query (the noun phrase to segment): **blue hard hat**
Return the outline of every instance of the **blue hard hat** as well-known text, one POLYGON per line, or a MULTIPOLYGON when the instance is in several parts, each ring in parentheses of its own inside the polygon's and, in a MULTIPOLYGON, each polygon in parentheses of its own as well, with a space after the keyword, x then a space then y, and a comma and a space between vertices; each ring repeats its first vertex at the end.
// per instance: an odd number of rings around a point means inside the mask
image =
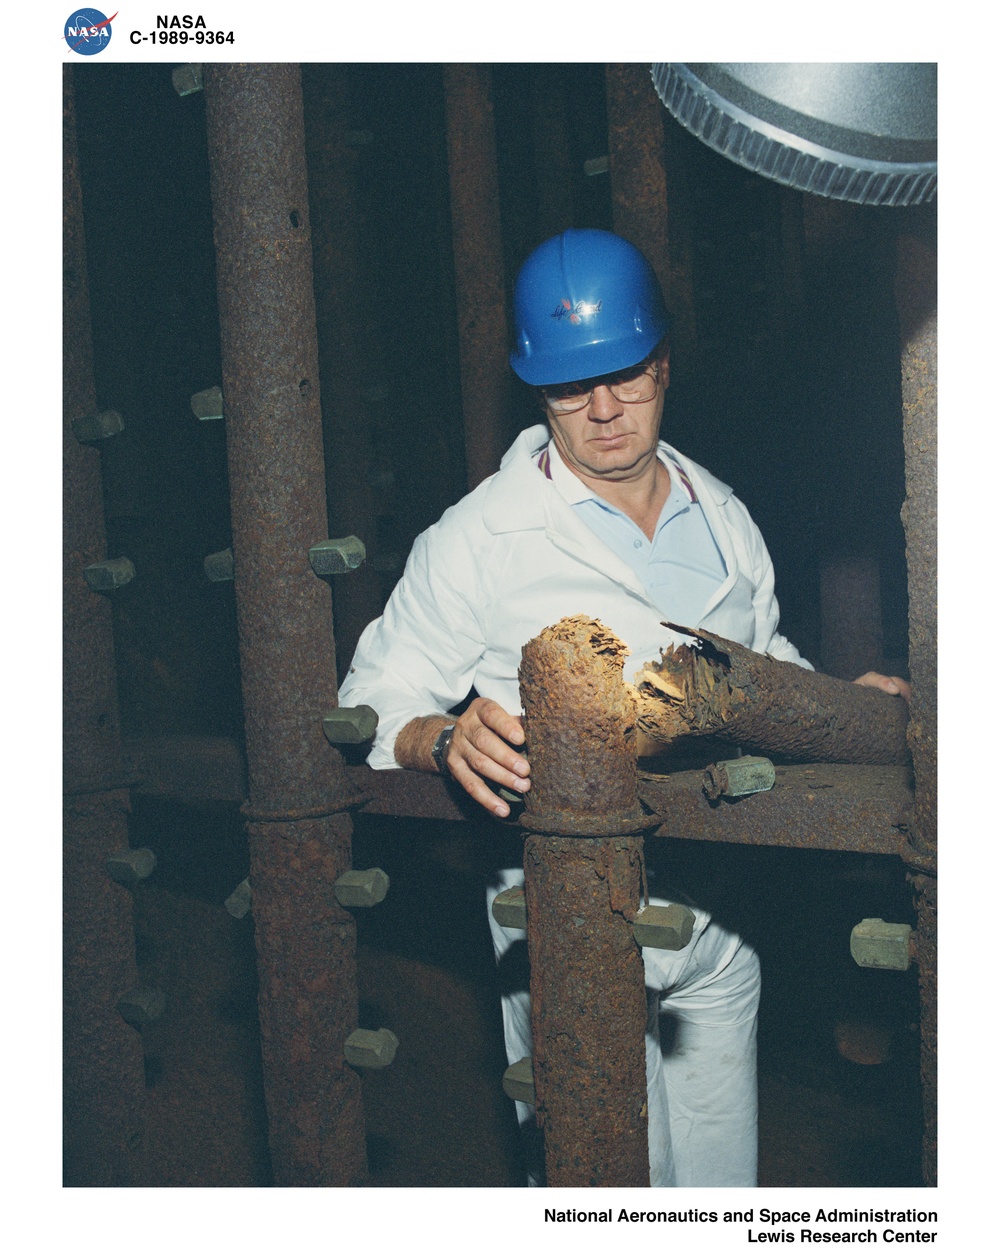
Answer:
POLYGON ((529 385, 540 386, 579 380, 625 369, 641 361, 652 352, 670 327, 657 277, 639 249, 613 233, 596 229, 570 229, 538 246, 524 262, 517 279, 514 296, 516 344, 509 361, 515 373, 529 385))

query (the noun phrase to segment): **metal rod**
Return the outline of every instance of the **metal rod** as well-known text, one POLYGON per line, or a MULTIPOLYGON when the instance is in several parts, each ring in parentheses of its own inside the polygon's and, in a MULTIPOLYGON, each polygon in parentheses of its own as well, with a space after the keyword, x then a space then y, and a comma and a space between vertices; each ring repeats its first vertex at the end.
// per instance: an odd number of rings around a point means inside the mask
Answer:
POLYGON ((117 1000, 137 983, 131 895, 104 869, 108 857, 128 850, 129 797, 124 780, 110 602, 87 587, 82 569, 105 558, 106 550, 99 451, 78 441, 71 425, 96 411, 89 301, 72 71, 64 68, 64 579, 64 1030, 65 1184, 72 1186, 118 1187, 146 1185, 145 1098, 141 1039, 116 1011, 117 1000))
POLYGON ((509 372, 506 349, 508 331, 490 67, 486 64, 446 64, 443 71, 446 104, 449 174, 459 338, 460 375, 466 446, 467 483, 470 490, 498 468, 509 439, 509 372))
POLYGON ((621 680, 623 655, 607 648, 608 632, 596 621, 570 617, 525 644, 520 674, 528 753, 532 763, 532 801, 521 822, 533 831, 525 839, 524 858, 536 1118, 544 1134, 547 1183, 551 1186, 649 1186, 645 1062, 646 1003, 643 960, 629 924, 644 900, 643 839, 636 834, 637 809, 634 707, 621 680), (577 836, 595 825, 618 836, 577 836))
POLYGON ((611 179, 614 229, 642 251, 655 271, 669 306, 671 279, 668 240, 667 181, 664 157, 664 110, 657 96, 647 64, 607 64, 605 74, 609 140, 609 164, 611 179))
POLYGON ((910 670, 913 690, 908 738, 913 761, 915 788, 913 815, 903 856, 911 871, 917 917, 914 951, 919 971, 921 1018, 921 1069, 925 1122, 923 1170, 926 1185, 937 1184, 937 879, 936 875, 937 831, 936 533, 937 527, 936 467, 937 361, 936 250, 931 242, 915 235, 904 235, 898 240, 896 299, 900 317, 904 448, 905 452, 906 497, 902 512, 905 531, 908 575, 910 670))
POLYGON ((321 716, 337 703, 336 668, 329 587, 310 569, 309 548, 328 537, 300 71, 294 63, 205 66, 206 110, 215 234, 237 606, 249 781, 248 815, 266 1094, 275 1184, 338 1186, 360 1183, 367 1176, 360 1080, 344 1059, 344 1041, 358 1025, 354 921, 334 898, 333 881, 351 867, 351 822, 345 811, 352 794, 341 756, 324 738, 321 716))
MULTIPOLYGON (((378 551, 378 502, 372 482, 381 459, 375 416, 371 409, 381 401, 371 394, 371 380, 390 376, 394 363, 372 345, 383 343, 376 316, 371 311, 376 302, 360 251, 359 230, 363 217, 357 190, 358 166, 365 148, 352 141, 348 67, 328 63, 306 80, 305 102, 311 201, 316 209, 312 232, 324 419, 329 450, 327 492, 330 521, 334 534, 356 534, 370 554, 378 551)), ((336 635, 342 667, 352 657, 363 628, 383 611, 385 596, 379 576, 367 561, 333 588, 336 635)))

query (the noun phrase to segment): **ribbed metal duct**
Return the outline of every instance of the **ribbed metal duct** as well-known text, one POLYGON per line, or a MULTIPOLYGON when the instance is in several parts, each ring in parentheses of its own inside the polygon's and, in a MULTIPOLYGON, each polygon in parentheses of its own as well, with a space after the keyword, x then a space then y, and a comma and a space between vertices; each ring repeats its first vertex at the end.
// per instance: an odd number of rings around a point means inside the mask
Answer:
POLYGON ((934 63, 802 63, 692 64, 660 63, 651 66, 654 85, 667 110, 687 129, 719 153, 745 167, 798 190, 867 205, 917 205, 935 198, 937 179, 936 150, 937 81, 934 63))

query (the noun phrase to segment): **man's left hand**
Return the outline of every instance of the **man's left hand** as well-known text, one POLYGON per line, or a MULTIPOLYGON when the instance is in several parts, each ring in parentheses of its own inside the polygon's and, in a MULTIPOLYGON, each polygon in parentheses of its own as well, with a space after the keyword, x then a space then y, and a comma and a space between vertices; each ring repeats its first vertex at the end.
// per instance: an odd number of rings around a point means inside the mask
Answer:
POLYGON ((871 671, 854 680, 856 684, 880 690, 889 695, 900 696, 909 702, 911 697, 911 684, 902 678, 884 675, 871 671))

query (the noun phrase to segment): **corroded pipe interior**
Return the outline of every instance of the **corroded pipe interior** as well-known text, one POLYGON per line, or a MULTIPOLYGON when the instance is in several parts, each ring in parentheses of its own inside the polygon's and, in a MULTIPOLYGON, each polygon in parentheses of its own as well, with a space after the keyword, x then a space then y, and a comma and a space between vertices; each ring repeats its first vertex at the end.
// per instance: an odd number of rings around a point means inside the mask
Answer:
POLYGON ((623 668, 628 649, 602 622, 582 616, 566 618, 546 629, 524 646, 519 670, 527 750, 532 770, 532 786, 525 799, 527 814, 538 817, 556 812, 615 817, 638 810, 636 767, 636 709, 633 691, 623 680, 623 668))

